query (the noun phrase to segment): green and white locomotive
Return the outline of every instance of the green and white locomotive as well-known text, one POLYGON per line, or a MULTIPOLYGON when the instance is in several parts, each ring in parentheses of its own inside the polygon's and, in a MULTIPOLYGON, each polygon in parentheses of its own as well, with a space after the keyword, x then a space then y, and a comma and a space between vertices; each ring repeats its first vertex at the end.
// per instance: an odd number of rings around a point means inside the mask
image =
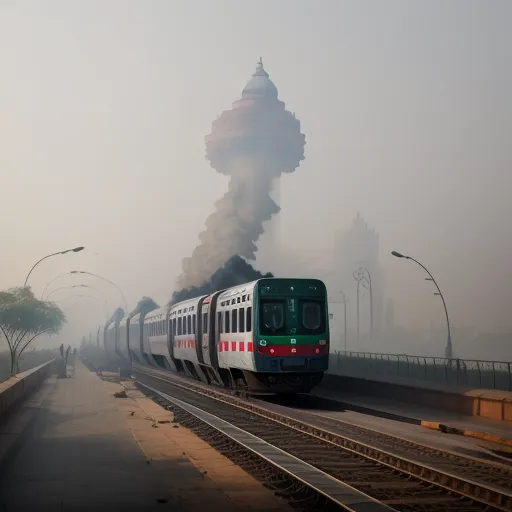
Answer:
POLYGON ((263 278, 255 281, 182 302, 150 312, 138 322, 139 329, 126 328, 115 344, 117 353, 121 356, 128 354, 135 361, 183 373, 211 384, 242 390, 252 393, 307 393, 321 381, 324 372, 328 369, 329 349, 329 329, 326 287, 322 281, 314 279, 263 278))

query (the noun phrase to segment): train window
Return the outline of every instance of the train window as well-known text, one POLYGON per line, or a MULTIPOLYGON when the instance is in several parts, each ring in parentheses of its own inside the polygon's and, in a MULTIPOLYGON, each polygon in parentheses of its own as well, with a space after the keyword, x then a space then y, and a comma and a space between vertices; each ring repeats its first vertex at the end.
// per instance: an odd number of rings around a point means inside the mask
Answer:
POLYGON ((203 315, 203 334, 207 334, 208 332, 208 315, 209 314, 205 313, 203 315))
POLYGON ((182 334, 182 317, 179 317, 178 320, 178 336, 182 334))
POLYGON ((231 332, 230 331, 230 320, 229 311, 226 311, 225 314, 225 328, 224 332, 227 333, 231 332))
POLYGON ((192 319, 191 315, 188 315, 187 322, 187 330, 188 334, 192 334, 192 319))
POLYGON ((175 317, 172 321, 172 326, 173 324, 172 331, 173 335, 176 336, 177 332, 177 321, 175 317))
POLYGON ((237 310, 232 310, 232 332, 237 332, 237 310))
POLYGON ((306 331, 304 332, 319 334, 325 331, 325 304, 323 301, 305 300, 299 302, 301 314, 302 326, 301 331, 306 331))
POLYGON ((193 314, 192 321, 192 334, 195 334, 196 332, 196 314, 193 314))
POLYGON ((241 308, 237 311, 239 311, 239 320, 238 331, 241 332, 245 332, 245 317, 244 312, 245 314, 245 309, 243 308, 241 308))
POLYGON ((284 301, 280 300, 263 300, 261 302, 260 331, 262 335, 281 335, 286 333, 285 326, 284 305, 284 301))
POLYGON ((241 302, 241 298, 239 296, 237 299, 237 303, 240 303, 241 302))
POLYGON ((217 316, 218 332, 221 333, 222 331, 222 313, 218 311, 217 316))

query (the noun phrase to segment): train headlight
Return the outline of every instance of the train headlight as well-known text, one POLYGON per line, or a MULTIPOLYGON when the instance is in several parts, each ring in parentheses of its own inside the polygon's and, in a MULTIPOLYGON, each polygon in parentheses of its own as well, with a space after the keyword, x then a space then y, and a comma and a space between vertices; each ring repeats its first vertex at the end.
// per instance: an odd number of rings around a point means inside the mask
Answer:
POLYGON ((323 346, 326 345, 327 341, 326 343, 326 340, 319 340, 319 345, 323 346))
POLYGON ((320 348, 316 348, 315 351, 316 354, 320 354, 320 348))
POLYGON ((272 348, 270 348, 269 352, 271 353, 269 354, 274 354, 275 350, 272 348))

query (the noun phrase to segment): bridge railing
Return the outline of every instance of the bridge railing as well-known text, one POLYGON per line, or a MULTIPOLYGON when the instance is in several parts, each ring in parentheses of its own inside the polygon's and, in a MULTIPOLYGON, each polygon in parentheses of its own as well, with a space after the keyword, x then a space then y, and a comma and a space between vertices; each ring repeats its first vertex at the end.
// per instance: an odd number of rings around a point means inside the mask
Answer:
POLYGON ((58 359, 54 359, 36 367, 26 371, 19 373, 16 377, 12 377, 0 383, 0 420, 15 404, 28 396, 32 392, 47 378, 55 372, 58 359))
POLYGON ((489 389, 512 391, 512 362, 458 359, 451 359, 400 354, 374 353, 370 352, 336 351, 330 355, 330 373, 364 377, 368 378, 380 376, 390 378, 402 378, 489 389))

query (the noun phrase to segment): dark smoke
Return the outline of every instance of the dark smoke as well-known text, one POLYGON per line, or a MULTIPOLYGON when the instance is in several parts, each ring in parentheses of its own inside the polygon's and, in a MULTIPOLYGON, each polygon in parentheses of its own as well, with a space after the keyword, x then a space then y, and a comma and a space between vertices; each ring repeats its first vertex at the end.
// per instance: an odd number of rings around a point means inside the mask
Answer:
POLYGON ((171 305, 181 301, 213 293, 217 291, 232 287, 266 277, 274 277, 271 273, 263 274, 255 269, 241 257, 237 255, 232 257, 209 278, 203 285, 182 290, 174 293, 169 304, 171 305))

